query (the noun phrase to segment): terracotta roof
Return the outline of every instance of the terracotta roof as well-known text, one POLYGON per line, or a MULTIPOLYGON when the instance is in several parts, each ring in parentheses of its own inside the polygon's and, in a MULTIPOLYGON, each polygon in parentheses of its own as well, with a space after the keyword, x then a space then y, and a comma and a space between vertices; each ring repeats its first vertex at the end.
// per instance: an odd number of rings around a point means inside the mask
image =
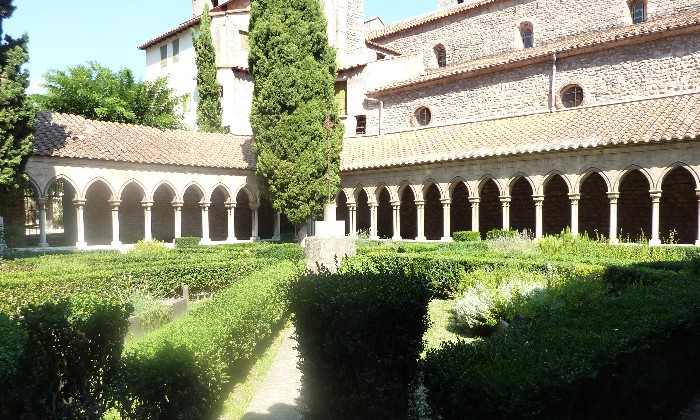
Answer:
POLYGON ((394 50, 377 43, 373 42, 369 40, 365 40, 365 44, 369 47, 373 49, 376 49, 389 54, 397 56, 399 56, 402 54, 399 52, 394 50))
POLYGON ((197 16, 179 25, 175 28, 148 41, 138 47, 138 49, 143 50, 164 40, 199 24, 202 16, 197 16))
POLYGON ((399 82, 379 88, 370 94, 384 93, 395 90, 399 90, 447 78, 463 78, 481 71, 498 67, 511 65, 515 66, 537 61, 547 60, 555 53, 559 56, 574 55, 598 47, 611 48, 612 44, 630 42, 642 42, 654 37, 669 37, 685 31, 700 31, 700 12, 696 11, 646 22, 641 24, 627 26, 599 32, 591 33, 567 39, 550 44, 510 52, 431 71, 421 76, 399 82))
POLYGON ((67 114, 42 112, 37 115, 36 131, 33 141, 36 151, 35 156, 43 156, 86 159, 147 164, 156 164, 248 170, 253 170, 255 161, 251 149, 252 137, 227 134, 215 134, 192 132, 181 130, 163 130, 150 127, 118 123, 89 120, 80 116, 67 114))
POLYGON ((395 167, 439 162, 460 161, 472 159, 613 146, 667 142, 691 139, 700 139, 700 92, 644 100, 563 110, 552 113, 546 112, 521 116, 426 128, 368 137, 350 138, 344 141, 341 157, 341 171, 395 167))

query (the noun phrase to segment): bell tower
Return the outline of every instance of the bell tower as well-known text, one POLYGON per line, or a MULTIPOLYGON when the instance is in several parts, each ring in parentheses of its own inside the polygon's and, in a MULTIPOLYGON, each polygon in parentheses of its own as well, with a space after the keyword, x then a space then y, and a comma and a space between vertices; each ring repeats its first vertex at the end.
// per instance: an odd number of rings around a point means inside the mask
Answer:
POLYGON ((336 48, 339 56, 356 54, 364 49, 364 5, 363 0, 321 0, 324 13, 328 22, 328 26, 327 30, 330 44, 336 48))
POLYGON ((199 16, 202 14, 205 4, 206 4, 209 11, 212 7, 217 7, 219 3, 221 3, 224 1, 216 0, 192 0, 193 17, 199 16))

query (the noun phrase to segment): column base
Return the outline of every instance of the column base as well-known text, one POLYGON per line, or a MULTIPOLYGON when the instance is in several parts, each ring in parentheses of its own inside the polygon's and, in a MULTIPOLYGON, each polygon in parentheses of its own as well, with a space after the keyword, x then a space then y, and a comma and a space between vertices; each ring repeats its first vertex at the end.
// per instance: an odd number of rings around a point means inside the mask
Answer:
POLYGON ((381 237, 374 235, 376 236, 370 236, 369 239, 372 240, 379 240, 380 238, 381 237))
POLYGON ((272 241, 280 241, 281 239, 282 238, 278 235, 272 237, 272 241))
POLYGON ((397 235, 390 238, 394 241, 401 241, 404 239, 401 236, 397 235))
POLYGON ((207 238, 202 238, 199 243, 200 245, 209 244, 212 242, 211 239, 207 238))
POLYGON ((260 239, 260 237, 256 236, 252 236, 251 238, 250 236, 250 241, 254 241, 253 242, 261 240, 260 239))
POLYGON ((110 245, 115 247, 123 245, 121 241, 112 241, 110 244, 110 245))
POLYGON ((445 242, 453 242, 453 238, 451 237, 442 237, 440 240, 440 241, 445 242))
POLYGON ((698 240, 696 240, 695 245, 696 246, 700 246, 700 239, 698 240))
POLYGON ((613 238, 609 240, 609 244, 615 245, 619 244, 619 239, 615 238, 613 238))
POLYGON ((418 241, 422 242, 427 241, 427 238, 424 236, 419 236, 418 238, 417 236, 415 240, 418 241))
POLYGON ((660 239, 653 239, 649 240, 649 246, 658 246, 662 245, 662 241, 661 243, 660 239))
POLYGON ((232 238, 227 238, 226 243, 233 244, 233 243, 237 243, 238 241, 238 239, 234 237, 232 238))
POLYGON ((87 243, 85 242, 76 242, 75 246, 78 248, 85 248, 87 247, 87 243))
POLYGON ((48 248, 49 246, 49 244, 47 243, 40 243, 37 245, 41 248, 48 248))

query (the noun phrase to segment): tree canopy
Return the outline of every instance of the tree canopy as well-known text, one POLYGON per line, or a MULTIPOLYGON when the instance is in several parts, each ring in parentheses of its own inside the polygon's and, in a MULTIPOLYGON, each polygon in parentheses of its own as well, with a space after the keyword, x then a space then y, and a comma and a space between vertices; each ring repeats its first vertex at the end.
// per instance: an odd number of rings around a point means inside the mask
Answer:
POLYGON ((115 72, 97 62, 91 61, 86 64, 70 67, 65 71, 52 69, 48 71, 44 76, 47 93, 35 96, 36 101, 41 109, 46 111, 78 114, 90 119, 137 124, 161 128, 182 128, 182 117, 178 111, 180 100, 168 86, 166 78, 159 78, 153 81, 136 81, 131 70, 123 68, 115 72))
POLYGON ((334 49, 329 45, 326 30, 326 22, 318 0, 253 0, 251 10, 249 67, 254 79, 254 90, 251 117, 250 121, 254 135, 254 151, 257 157, 256 174, 259 187, 275 209, 285 214, 292 223, 300 225, 310 217, 320 215, 328 196, 327 163, 327 132, 323 122, 329 116, 333 126, 330 135, 330 188, 333 198, 339 184, 339 158, 343 129, 338 117, 338 108, 334 98, 334 83, 337 72, 334 49))
POLYGON ((199 100, 196 113, 197 126, 199 131, 208 132, 225 132, 229 131, 222 126, 222 121, 221 86, 217 81, 216 53, 213 44, 211 33, 211 20, 206 5, 205 6, 200 22, 199 35, 193 35, 193 42, 195 49, 195 60, 197 68, 197 88, 199 96, 199 100))
POLYGON ((3 34, 2 25, 3 21, 11 16, 15 8, 12 4, 12 0, 0 0, 0 192, 19 187, 23 176, 22 172, 32 150, 31 141, 33 135, 35 112, 30 99, 26 96, 26 89, 29 84, 28 71, 21 69, 22 65, 27 62, 28 58, 27 44, 29 39, 26 34, 16 39, 3 34))

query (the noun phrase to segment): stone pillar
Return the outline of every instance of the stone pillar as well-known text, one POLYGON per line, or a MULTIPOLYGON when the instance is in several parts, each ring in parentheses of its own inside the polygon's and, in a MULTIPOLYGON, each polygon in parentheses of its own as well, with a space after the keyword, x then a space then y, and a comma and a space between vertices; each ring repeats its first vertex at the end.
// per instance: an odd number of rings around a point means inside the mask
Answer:
POLYGON ((696 195, 698 198, 698 229, 697 238, 695 244, 696 246, 700 246, 700 189, 696 189, 696 195))
POLYGON ((607 195, 610 201, 610 221, 609 242, 612 244, 617 244, 619 241, 617 235, 618 218, 617 216, 618 202, 620 194, 617 192, 608 192, 607 195))
POLYGON ((200 243, 206 244, 211 242, 210 236, 209 213, 209 209, 211 202, 200 201, 200 206, 202 210, 202 237, 200 243))
POLYGON ((398 241, 402 239, 400 232, 400 201, 396 201, 391 203, 392 207, 392 211, 393 233, 392 240, 398 241))
POLYGON ((252 211, 252 230, 250 240, 252 241, 256 241, 260 239, 258 235, 259 228, 258 213, 259 205, 257 204, 251 204, 250 207, 252 211))
POLYGON ((234 242, 237 240, 235 236, 235 213, 236 203, 230 201, 225 204, 227 211, 228 221, 227 238, 227 242, 234 242))
POLYGON ((357 229, 356 216, 357 204, 355 203, 348 203, 349 217, 349 236, 352 237, 357 237, 357 229))
POLYGON ((143 201, 142 205, 144 209, 144 238, 147 242, 152 240, 152 210, 153 202, 143 201))
POLYGON ((281 216, 279 212, 275 212, 274 227, 273 237, 272 240, 276 241, 280 241, 281 239, 281 216))
POLYGON ((181 233, 182 231, 182 208, 184 203, 180 201, 172 201, 172 205, 174 209, 174 237, 179 239, 182 235, 181 233))
POLYGON ((424 233, 424 225, 425 205, 425 201, 416 201, 417 215, 417 234, 416 241, 426 241, 427 239, 424 233))
POLYGON ((653 190, 649 192, 652 199, 652 227, 651 238, 649 241, 649 245, 654 246, 661 245, 659 227, 660 223, 660 203, 662 191, 653 190))
POLYGON ((510 210, 511 196, 500 196, 499 198, 502 205, 502 230, 510 230, 510 210))
POLYGON ((579 203, 581 195, 580 193, 570 193, 568 195, 571 202, 571 233, 573 237, 577 237, 579 233, 579 203))
POLYGON ((111 207, 112 221, 113 239, 111 243, 112 246, 118 246, 122 245, 119 236, 120 231, 119 214, 119 207, 122 201, 118 200, 110 200, 109 203, 111 207))
POLYGON ((450 233, 451 223, 451 198, 441 200, 443 207, 443 236, 440 241, 450 242, 452 241, 451 232, 450 233))
POLYGON ((543 209, 544 195, 533 195, 533 200, 535 201, 536 219, 535 235, 535 239, 540 239, 543 235, 543 209))
POLYGON ((471 230, 478 232, 480 231, 479 221, 480 215, 479 213, 480 199, 479 197, 469 197, 469 201, 471 204, 471 215, 472 219, 471 224, 471 230))
POLYGON ((370 202, 372 203, 368 203, 370 208, 370 239, 376 240, 379 239, 378 234, 378 216, 377 218, 378 210, 378 203, 374 202, 370 202))
POLYGON ((87 201, 83 199, 75 199, 73 201, 76 208, 77 230, 77 238, 76 247, 83 248, 87 246, 85 239, 84 212, 84 207, 87 201))
POLYGON ((40 237, 38 247, 48 247, 46 231, 46 202, 45 198, 38 198, 37 203, 39 211, 39 219, 40 237))

